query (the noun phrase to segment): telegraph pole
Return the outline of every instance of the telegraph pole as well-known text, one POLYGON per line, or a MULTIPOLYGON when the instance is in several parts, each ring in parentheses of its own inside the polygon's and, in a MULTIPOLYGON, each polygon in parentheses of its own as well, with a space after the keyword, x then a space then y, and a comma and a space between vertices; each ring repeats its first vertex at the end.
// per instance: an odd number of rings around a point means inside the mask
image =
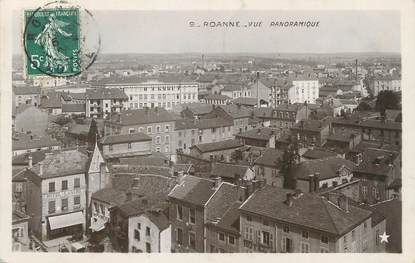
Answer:
POLYGON ((257 94, 257 107, 260 108, 260 104, 259 93, 259 78, 260 74, 258 70, 256 73, 256 78, 257 94))

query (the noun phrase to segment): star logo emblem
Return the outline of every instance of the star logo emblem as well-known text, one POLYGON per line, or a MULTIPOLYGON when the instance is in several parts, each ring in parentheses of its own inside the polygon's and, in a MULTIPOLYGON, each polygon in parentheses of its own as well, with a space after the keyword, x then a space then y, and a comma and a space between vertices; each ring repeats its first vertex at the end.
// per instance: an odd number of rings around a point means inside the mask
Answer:
POLYGON ((380 242, 383 243, 386 242, 384 243, 388 243, 388 239, 390 236, 391 235, 387 235, 385 231, 382 235, 380 235, 378 236, 382 239, 381 240, 380 242))

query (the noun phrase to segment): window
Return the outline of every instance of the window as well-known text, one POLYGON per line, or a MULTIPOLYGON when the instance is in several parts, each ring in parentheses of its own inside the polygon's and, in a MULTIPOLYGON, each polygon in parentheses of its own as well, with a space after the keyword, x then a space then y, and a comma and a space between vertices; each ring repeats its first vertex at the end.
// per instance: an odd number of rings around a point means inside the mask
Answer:
POLYGON ((224 243, 225 239, 225 234, 221 232, 220 233, 219 231, 218 236, 219 241, 223 241, 224 243))
POLYGON ((74 196, 74 205, 80 205, 80 196, 74 196))
POLYGON ((21 193, 23 190, 23 184, 21 183, 16 183, 16 186, 15 191, 19 193, 21 193))
POLYGON ((234 245, 235 243, 235 236, 231 235, 228 236, 229 244, 234 245))
POLYGON ((169 142, 169 135, 166 135, 165 138, 165 144, 168 144, 169 142))
POLYGON ((362 186, 362 195, 365 197, 367 194, 367 186, 362 186))
POLYGON ((367 230, 367 222, 365 221, 363 225, 364 228, 363 229, 365 233, 367 230))
POLYGON ((169 132, 170 126, 171 125, 165 125, 165 132, 169 132))
POLYGON ((252 221, 252 217, 251 216, 248 216, 246 217, 247 221, 250 221, 248 222, 252 221))
POLYGON ((160 136, 156 136, 156 144, 160 144, 161 140, 161 137, 160 136))
POLYGON ((269 246, 270 244, 270 233, 265 231, 262 231, 262 243, 269 246))
POLYGON ((49 185, 49 192, 55 192, 55 182, 50 182, 49 185))
POLYGON ((65 198, 61 200, 61 210, 63 211, 67 211, 68 209, 68 200, 69 199, 65 198))
POLYGON ((138 241, 140 241, 140 232, 138 230, 134 230, 134 238, 138 241))
POLYGON ((329 238, 326 236, 322 235, 321 238, 321 243, 328 244, 329 242, 329 238))
POLYGON ((302 231, 302 236, 304 239, 308 239, 309 237, 309 232, 307 231, 302 231))
POLYGON ((74 188, 80 188, 80 178, 75 178, 74 181, 74 188))
POLYGON ((309 244, 307 243, 301 242, 301 253, 309 253, 309 244))
POLYGON ((151 253, 151 244, 147 242, 146 243, 146 251, 147 253, 151 253))
POLYGON ((167 144, 165 147, 165 153, 168 153, 169 151, 169 146, 167 144))
POLYGON ((189 221, 191 224, 195 224, 195 209, 190 208, 189 211, 189 221))
POLYGON ((288 233, 290 232, 289 226, 288 225, 284 225, 283 228, 283 232, 288 233))
POLYGON ((49 201, 48 208, 48 212, 50 213, 54 213, 56 210, 55 205, 55 201, 49 201))
POLYGON ((150 134, 152 133, 152 128, 153 127, 149 126, 147 128, 147 133, 150 134))
POLYGON ((158 125, 156 127, 156 132, 159 133, 161 132, 161 127, 162 126, 158 125))
POLYGON ((101 203, 100 206, 101 214, 103 214, 104 216, 105 212, 104 207, 101 203))
POLYGON ((146 227, 146 236, 150 236, 150 227, 146 227))
POLYGON ((177 207, 177 219, 182 220, 183 220, 183 207, 181 205, 177 204, 176 209, 177 207))
POLYGON ((112 151, 113 149, 113 145, 111 144, 109 144, 109 151, 112 151))
POLYGON ((97 203, 95 202, 94 201, 94 205, 96 213, 99 213, 99 207, 97 203))
POLYGON ((129 128, 129 134, 131 134, 135 133, 135 129, 133 128, 129 128))
POLYGON ((179 245, 183 245, 183 230, 181 228, 177 228, 176 243, 179 245))
POLYGON ((141 223, 137 223, 137 229, 141 229, 141 223))
POLYGON ((63 180, 62 183, 61 187, 63 192, 63 190, 66 190, 68 189, 68 181, 67 180, 63 180))
POLYGON ((195 233, 190 231, 189 234, 189 246, 194 249, 196 248, 196 237, 195 233))

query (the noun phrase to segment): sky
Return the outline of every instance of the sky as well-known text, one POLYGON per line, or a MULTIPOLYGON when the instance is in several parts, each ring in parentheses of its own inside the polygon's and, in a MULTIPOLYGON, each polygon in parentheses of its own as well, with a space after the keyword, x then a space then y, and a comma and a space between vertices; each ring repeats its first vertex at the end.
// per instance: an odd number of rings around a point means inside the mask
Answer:
MULTIPOLYGON (((354 52, 400 52, 400 17, 398 11, 190 11, 92 11, 102 40, 101 47, 101 53, 251 53, 331 53, 354 52), (240 21, 241 25, 251 22, 262 21, 262 26, 258 28, 241 27, 237 28, 231 28, 189 27, 191 21, 203 25, 203 21, 240 21), (319 27, 297 28, 270 27, 271 21, 319 21, 319 27)), ((15 53, 21 53, 22 49, 20 43, 22 27, 19 15, 15 14, 14 32, 20 32, 14 35, 15 53)))

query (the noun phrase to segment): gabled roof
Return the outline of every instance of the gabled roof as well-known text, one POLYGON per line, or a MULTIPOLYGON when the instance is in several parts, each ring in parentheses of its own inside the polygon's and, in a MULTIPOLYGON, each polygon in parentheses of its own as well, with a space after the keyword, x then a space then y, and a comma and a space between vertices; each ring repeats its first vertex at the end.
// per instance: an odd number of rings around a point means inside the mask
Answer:
POLYGON ((227 119, 219 117, 215 118, 201 119, 196 121, 195 124, 198 129, 205 129, 216 128, 233 126, 234 124, 232 120, 227 119))
POLYGON ((100 201, 107 203, 113 206, 120 205, 124 203, 127 199, 127 197, 125 191, 120 190, 112 188, 103 188, 92 194, 91 198, 100 201))
POLYGON ((41 90, 41 88, 40 87, 30 86, 14 86, 13 89, 14 94, 17 95, 39 95, 41 90))
POLYGON ((226 113, 234 119, 247 118, 249 118, 251 115, 251 110, 244 106, 240 105, 233 104, 229 104, 227 105, 219 105, 218 107, 225 111, 226 113))
POLYGON ((371 216, 372 212, 349 204, 349 212, 347 212, 318 194, 308 193, 303 193, 297 198, 293 198, 293 203, 291 207, 286 204, 287 194, 293 193, 293 190, 286 189, 265 185, 264 187, 256 191, 241 205, 240 210, 242 212, 252 213, 279 221, 302 226, 320 231, 326 232, 339 237, 346 233, 371 216))
POLYGON ((103 145, 114 144, 124 143, 133 142, 147 141, 151 141, 152 139, 151 137, 143 133, 138 132, 138 133, 127 134, 117 135, 111 135, 107 136, 102 139, 102 143, 103 145))
POLYGON ((242 178, 245 174, 249 168, 249 166, 233 164, 229 163, 216 163, 213 167, 211 173, 212 177, 218 177, 236 179, 239 177, 242 178))
POLYGON ((195 148, 201 152, 202 153, 213 152, 228 149, 232 149, 240 147, 244 145, 238 140, 231 139, 229 140, 221 141, 210 143, 199 144, 192 146, 191 147, 191 148, 195 148))
POLYGON ((302 156, 303 158, 312 159, 321 159, 330 157, 334 157, 338 155, 334 152, 322 150, 316 149, 308 149, 302 156))
POLYGON ((235 135, 236 137, 252 139, 267 141, 271 139, 270 138, 278 133, 278 130, 267 127, 260 127, 262 128, 257 128, 246 131, 235 135))
POLYGON ((214 182, 210 180, 205 179, 189 175, 185 175, 182 179, 182 182, 174 187, 168 196, 172 198, 198 206, 204 206, 208 200, 215 191, 214 186, 214 182))
POLYGON ((41 178, 45 179, 48 178, 63 176, 84 173, 88 170, 87 169, 88 155, 78 150, 74 149, 75 150, 66 150, 56 151, 52 154, 46 156, 44 160, 40 162, 33 166, 31 170, 41 178), (39 167, 42 166, 42 169, 39 167))
POLYGON ((33 152, 20 154, 12 158, 12 165, 28 165, 29 161, 29 156, 33 157, 32 158, 32 164, 35 164, 41 161, 45 158, 47 152, 48 153, 52 151, 50 150, 40 150, 42 151, 37 151, 33 152))
POLYGON ((309 180, 309 175, 313 175, 318 172, 320 180, 323 180, 339 176, 337 172, 343 167, 351 171, 355 168, 355 164, 352 162, 339 157, 326 157, 328 158, 320 159, 310 160, 299 163, 292 171, 295 175, 296 179, 309 180))
POLYGON ((148 108, 144 109, 128 110, 117 115, 112 117, 111 119, 113 123, 118 123, 122 125, 129 125, 146 124, 153 123, 172 122, 176 120, 176 118, 166 110, 163 108, 148 108), (117 116, 120 117, 120 121, 118 122, 117 116))
POLYGON ((372 148, 368 148, 363 152, 362 157, 362 162, 356 167, 355 172, 367 174, 370 174, 384 176, 388 176, 393 169, 393 162, 400 156, 399 152, 372 148))
POLYGON ((12 141, 12 149, 13 151, 20 150, 32 149, 46 147, 59 146, 60 144, 59 142, 52 138, 48 136, 42 136, 40 137, 33 135, 32 136, 24 134, 22 134, 17 137, 14 137, 12 141))
POLYGON ((121 89, 115 88, 95 88, 93 89, 87 89, 86 92, 86 98, 89 99, 101 100, 104 99, 128 99, 128 97, 121 89))
POLYGON ((254 164, 256 165, 272 167, 277 167, 279 166, 278 162, 281 157, 282 159, 283 153, 283 151, 277 149, 271 148, 267 148, 258 159, 255 160, 254 164))

